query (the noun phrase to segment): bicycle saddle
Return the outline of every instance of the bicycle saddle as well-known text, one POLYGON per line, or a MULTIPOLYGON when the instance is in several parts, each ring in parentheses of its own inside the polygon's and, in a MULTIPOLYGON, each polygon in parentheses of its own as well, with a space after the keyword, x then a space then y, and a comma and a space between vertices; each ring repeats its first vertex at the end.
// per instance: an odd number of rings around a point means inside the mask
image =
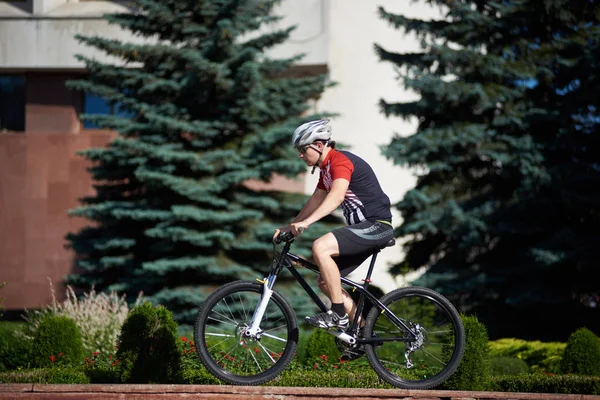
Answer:
POLYGON ((380 250, 387 247, 391 247, 395 245, 395 239, 392 239, 389 241, 384 245, 380 246, 379 247, 380 250))

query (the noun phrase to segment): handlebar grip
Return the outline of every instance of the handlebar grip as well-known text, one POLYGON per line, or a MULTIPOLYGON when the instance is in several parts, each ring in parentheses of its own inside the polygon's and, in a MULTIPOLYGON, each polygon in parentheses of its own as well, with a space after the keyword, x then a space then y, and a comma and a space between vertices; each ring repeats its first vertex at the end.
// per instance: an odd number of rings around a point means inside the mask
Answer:
POLYGON ((294 235, 290 232, 282 232, 284 233, 280 233, 275 239, 274 242, 275 244, 279 244, 283 242, 288 242, 294 239, 294 235))

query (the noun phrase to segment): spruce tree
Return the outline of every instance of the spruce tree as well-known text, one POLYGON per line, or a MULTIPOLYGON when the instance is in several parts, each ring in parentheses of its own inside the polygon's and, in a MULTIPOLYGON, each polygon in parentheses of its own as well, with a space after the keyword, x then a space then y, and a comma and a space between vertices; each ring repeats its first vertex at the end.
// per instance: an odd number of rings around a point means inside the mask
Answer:
POLYGON ((597 1, 573 2, 566 0, 527 0, 496 2, 476 0, 430 0, 428 4, 441 7, 443 19, 426 21, 393 14, 380 7, 380 17, 405 33, 415 33, 421 42, 420 52, 400 53, 374 45, 381 60, 395 64, 404 87, 418 93, 418 100, 399 103, 380 102, 383 114, 418 121, 416 133, 398 133, 383 151, 394 163, 414 169, 418 181, 397 205, 403 219, 395 234, 406 239, 404 259, 391 269, 396 274, 419 269, 426 272, 414 282, 441 291, 465 311, 475 312, 494 337, 506 335, 564 340, 574 327, 585 325, 600 329, 600 282, 598 274, 600 239, 600 74, 600 5, 597 1), (547 325, 555 317, 561 324, 547 325))
MULTIPOLYGON (((307 120, 322 115, 309 115, 309 102, 318 98, 328 85, 326 76, 297 76, 290 69, 302 58, 272 59, 266 51, 286 41, 292 29, 261 29, 279 19, 271 14, 276 0, 140 0, 135 2, 136 12, 105 15, 106 19, 134 35, 148 39, 144 44, 93 36, 77 36, 81 42, 102 51, 118 61, 109 63, 78 55, 89 73, 84 79, 68 82, 71 88, 100 96, 122 112, 112 115, 82 115, 83 119, 100 127, 114 129, 119 134, 107 147, 84 150, 83 155, 94 164, 90 171, 95 182, 96 195, 82 199, 81 207, 71 211, 73 215, 89 219, 93 224, 67 237, 76 253, 78 270, 66 280, 81 289, 113 290, 133 298, 141 291, 152 303, 165 305, 180 323, 191 323, 202 300, 218 286, 231 280, 263 278, 268 271, 272 258, 271 237, 275 229, 293 218, 306 200, 303 194, 252 190, 249 180, 268 181, 276 174, 294 178, 306 170, 291 145, 291 135, 295 127, 307 120)), ((325 231, 326 223, 306 231, 302 254, 308 254, 307 242, 325 231)), ((296 308, 311 307, 308 302, 295 300, 299 290, 291 285, 287 294, 296 308)))

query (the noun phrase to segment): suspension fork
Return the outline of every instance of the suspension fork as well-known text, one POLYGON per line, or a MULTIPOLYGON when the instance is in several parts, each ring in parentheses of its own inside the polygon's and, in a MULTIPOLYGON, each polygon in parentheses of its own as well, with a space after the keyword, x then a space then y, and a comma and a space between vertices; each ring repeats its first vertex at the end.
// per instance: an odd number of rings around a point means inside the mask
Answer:
POLYGON ((280 256, 276 259, 274 259, 270 273, 264 280, 259 280, 263 285, 263 292, 260 301, 255 310, 249 327, 245 332, 246 336, 256 337, 260 331, 260 326, 268 305, 273 293, 273 286, 278 276, 282 269, 284 256, 288 251, 292 243, 289 242, 284 245, 280 256))
POLYGON ((272 273, 262 281, 263 285, 263 291, 261 299, 254 312, 250 326, 246 331, 247 336, 255 337, 260 331, 260 324, 265 313, 268 304, 270 300, 273 293, 273 286, 275 282, 277 275, 272 273))

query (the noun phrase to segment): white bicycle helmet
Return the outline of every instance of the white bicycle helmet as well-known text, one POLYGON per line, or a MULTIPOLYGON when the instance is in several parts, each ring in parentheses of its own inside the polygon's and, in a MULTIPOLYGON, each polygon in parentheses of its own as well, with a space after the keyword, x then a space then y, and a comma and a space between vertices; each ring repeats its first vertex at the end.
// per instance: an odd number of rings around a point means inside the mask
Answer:
POLYGON ((313 143, 318 140, 329 141, 332 135, 332 127, 327 123, 331 120, 327 119, 319 120, 310 121, 301 125, 293 132, 292 143, 295 148, 299 148, 313 143))

